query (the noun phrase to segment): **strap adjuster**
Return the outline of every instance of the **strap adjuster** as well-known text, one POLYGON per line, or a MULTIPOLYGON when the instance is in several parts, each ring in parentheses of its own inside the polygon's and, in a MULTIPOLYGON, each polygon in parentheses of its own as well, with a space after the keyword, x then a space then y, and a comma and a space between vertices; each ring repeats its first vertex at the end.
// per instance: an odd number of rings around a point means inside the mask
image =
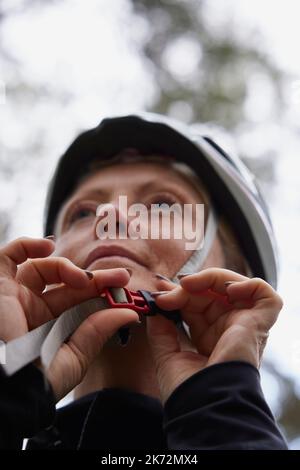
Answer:
POLYGON ((147 301, 139 291, 132 291, 124 287, 122 288, 126 296, 127 302, 120 302, 115 300, 111 291, 110 288, 107 287, 103 289, 103 293, 109 304, 111 308, 123 308, 125 307, 133 310, 138 313, 145 314, 150 313, 150 307, 147 301))
POLYGON ((149 291, 144 290, 132 291, 124 287, 122 288, 125 293, 127 301, 121 302, 115 300, 111 291, 110 288, 107 287, 103 289, 102 294, 107 300, 111 308, 127 308, 131 309, 140 314, 143 314, 147 316, 152 316, 158 314, 160 314, 173 321, 177 323, 181 322, 181 315, 179 310, 167 311, 159 308, 156 304, 154 299, 149 291))

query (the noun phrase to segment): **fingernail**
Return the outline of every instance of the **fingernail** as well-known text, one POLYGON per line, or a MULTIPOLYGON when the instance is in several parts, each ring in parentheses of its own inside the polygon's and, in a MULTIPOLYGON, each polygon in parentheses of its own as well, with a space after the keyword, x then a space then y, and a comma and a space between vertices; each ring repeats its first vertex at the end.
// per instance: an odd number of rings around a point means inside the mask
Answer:
POLYGON ((49 235, 45 237, 45 239, 49 239, 50 240, 55 241, 56 238, 55 235, 49 235))
POLYGON ((171 291, 153 291, 155 292, 151 292, 151 294, 153 297, 169 293, 171 291))
POLYGON ((94 278, 94 274, 91 272, 86 270, 84 271, 89 280, 92 280, 94 278))
POLYGON ((177 276, 177 277, 179 280, 183 278, 184 277, 191 275, 191 273, 179 273, 177 276))
POLYGON ((132 276, 132 272, 133 272, 131 268, 125 268, 129 274, 131 276, 132 276))
POLYGON ((170 279, 167 277, 158 273, 154 273, 154 275, 157 279, 169 281, 170 283, 170 279))
POLYGON ((225 281, 224 284, 226 286, 233 284, 234 283, 238 281, 225 281))

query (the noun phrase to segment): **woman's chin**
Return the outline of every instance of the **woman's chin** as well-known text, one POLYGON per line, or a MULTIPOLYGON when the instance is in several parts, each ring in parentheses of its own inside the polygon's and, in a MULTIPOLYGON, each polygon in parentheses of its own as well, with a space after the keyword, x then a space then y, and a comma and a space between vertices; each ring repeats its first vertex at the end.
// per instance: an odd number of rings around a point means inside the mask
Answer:
POLYGON ((93 262, 89 267, 90 270, 104 269, 121 268, 129 268, 132 272, 130 280, 126 287, 132 290, 137 290, 141 289, 146 290, 156 290, 155 285, 156 280, 152 272, 148 270, 143 266, 134 261, 129 258, 120 256, 111 256, 107 257, 100 258, 93 262))

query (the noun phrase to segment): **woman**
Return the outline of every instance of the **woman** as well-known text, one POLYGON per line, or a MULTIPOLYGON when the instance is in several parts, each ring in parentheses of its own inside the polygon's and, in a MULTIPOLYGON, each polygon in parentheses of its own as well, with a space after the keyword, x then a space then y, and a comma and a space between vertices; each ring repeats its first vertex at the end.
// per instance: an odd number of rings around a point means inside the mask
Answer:
POLYGON ((23 335, 76 305, 100 295, 106 286, 151 291, 158 307, 166 311, 180 311, 182 323, 176 323, 162 315, 143 316, 128 308, 105 308, 88 316, 64 342, 46 372, 50 387, 44 389, 41 373, 35 365, 29 365, 10 377, 2 377, 3 447, 16 446, 21 437, 36 435, 27 448, 124 449, 285 449, 286 445, 263 398, 257 371, 268 334, 283 304, 276 291, 276 261, 270 222, 258 192, 243 166, 229 157, 210 140, 192 136, 189 130, 161 116, 142 115, 104 120, 97 128, 82 134, 72 144, 60 161, 48 194, 45 229, 46 235, 55 235, 55 240, 18 239, 1 249, 1 338, 6 342, 23 335), (200 249, 186 250, 189 232, 180 237, 101 239, 99 229, 103 216, 98 210, 102 203, 115 210, 118 235, 127 234, 132 219, 120 207, 120 196, 127 196, 128 206, 139 203, 150 209, 152 205, 205 206, 205 237, 200 249), (55 412, 53 404, 75 388, 75 402, 55 412), (123 342, 129 327, 131 336, 125 348, 117 339, 123 342), (10 406, 19 409, 13 419, 10 406), (26 416, 34 407, 35 417, 26 416), (21 396, 15 391, 22 386, 21 396))

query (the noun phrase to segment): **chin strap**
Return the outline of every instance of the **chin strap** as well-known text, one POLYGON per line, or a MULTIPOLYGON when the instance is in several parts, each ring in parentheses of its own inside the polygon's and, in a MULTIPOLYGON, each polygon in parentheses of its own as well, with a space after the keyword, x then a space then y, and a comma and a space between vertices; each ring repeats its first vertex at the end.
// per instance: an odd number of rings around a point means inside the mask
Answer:
POLYGON ((53 319, 24 335, 8 342, 0 345, 0 357, 5 357, 5 364, 1 365, 4 372, 9 376, 13 374, 26 365, 40 357, 45 371, 49 368, 51 363, 61 346, 73 333, 87 317, 91 314, 104 309, 125 307, 134 310, 140 315, 150 315, 161 314, 176 323, 181 323, 180 311, 164 311, 156 306, 155 301, 150 292, 142 290, 136 291, 131 291, 125 288, 105 288, 99 297, 88 300, 63 312, 57 319, 53 319))
MULTIPOLYGON (((193 274, 201 270, 202 266, 208 255, 211 249, 216 236, 218 224, 218 218, 215 210, 211 205, 206 226, 203 244, 201 248, 197 250, 195 250, 187 261, 176 274, 171 281, 179 284, 179 280, 177 276, 181 273, 188 273, 193 274)), ((182 320, 182 326, 185 332, 190 339, 191 337, 190 330, 187 324, 182 320)))
POLYGON ((201 268, 209 253, 216 236, 217 229, 218 223, 218 218, 215 211, 211 206, 209 213, 207 221, 205 233, 202 247, 195 250, 187 261, 180 269, 176 274, 172 280, 172 282, 179 283, 178 274, 183 273, 188 273, 192 274, 198 272, 201 268))

